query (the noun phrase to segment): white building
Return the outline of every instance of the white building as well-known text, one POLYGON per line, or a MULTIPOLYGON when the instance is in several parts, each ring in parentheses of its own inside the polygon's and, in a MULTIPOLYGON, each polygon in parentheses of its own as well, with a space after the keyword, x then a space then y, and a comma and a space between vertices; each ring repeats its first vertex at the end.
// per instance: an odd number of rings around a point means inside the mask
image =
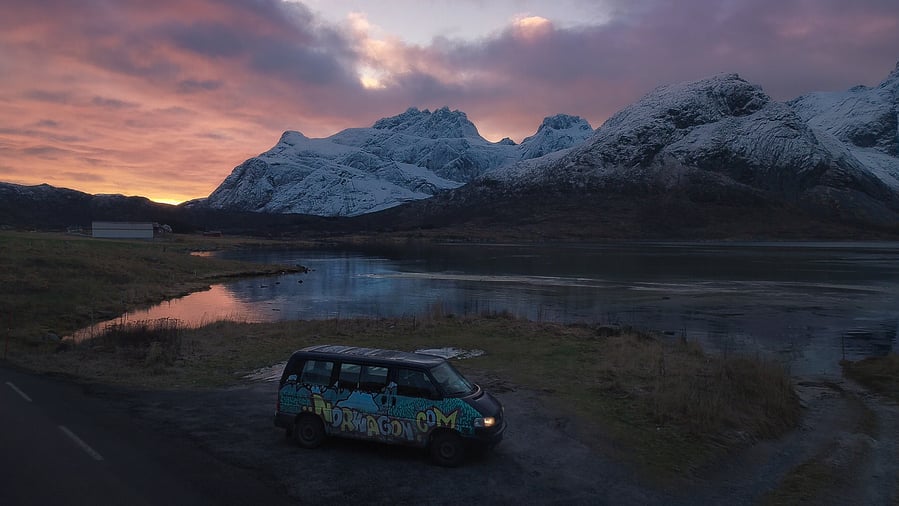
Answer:
POLYGON ((152 239, 154 236, 154 224, 151 222, 120 222, 94 221, 92 224, 92 237, 97 238, 123 238, 152 239))

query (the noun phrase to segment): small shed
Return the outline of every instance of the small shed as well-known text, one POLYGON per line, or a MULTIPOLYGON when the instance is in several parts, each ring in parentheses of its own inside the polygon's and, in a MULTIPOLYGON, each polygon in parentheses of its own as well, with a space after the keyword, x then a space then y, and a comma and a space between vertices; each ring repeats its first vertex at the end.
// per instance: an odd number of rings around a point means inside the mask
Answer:
POLYGON ((92 237, 97 238, 121 238, 152 239, 154 236, 154 224, 151 222, 126 222, 104 221, 94 221, 92 224, 92 237))

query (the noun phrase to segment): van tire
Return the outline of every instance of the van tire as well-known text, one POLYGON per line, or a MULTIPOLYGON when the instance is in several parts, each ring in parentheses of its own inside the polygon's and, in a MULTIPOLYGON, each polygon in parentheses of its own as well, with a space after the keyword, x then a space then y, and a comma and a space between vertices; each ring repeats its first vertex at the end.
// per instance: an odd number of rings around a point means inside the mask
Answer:
POLYGON ((294 439, 299 446, 309 449, 315 448, 321 445, 325 438, 324 427, 321 420, 318 416, 305 414, 298 417, 295 422, 293 429, 293 433, 294 439))
POLYGON ((432 436, 429 449, 433 462, 441 466, 448 467, 458 467, 464 461, 465 455, 465 448, 464 441, 458 433, 444 430, 436 433, 432 436))

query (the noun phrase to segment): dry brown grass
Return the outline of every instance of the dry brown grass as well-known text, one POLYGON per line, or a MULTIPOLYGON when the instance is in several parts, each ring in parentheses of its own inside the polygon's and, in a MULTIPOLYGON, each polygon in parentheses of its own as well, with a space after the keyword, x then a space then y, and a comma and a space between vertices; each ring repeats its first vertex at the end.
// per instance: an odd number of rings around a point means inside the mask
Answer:
POLYGON ((180 355, 172 362, 146 358, 152 351, 145 343, 165 341, 141 334, 106 337, 84 343, 62 353, 46 353, 29 366, 101 381, 111 381, 139 387, 194 388, 234 384, 251 371, 285 361, 293 350, 314 344, 334 343, 410 350, 449 346, 487 351, 484 356, 457 362, 462 370, 542 392, 546 403, 562 417, 569 417, 584 439, 657 476, 670 477, 690 472, 733 448, 761 438, 776 436, 798 423, 799 406, 787 373, 775 363, 753 358, 707 356, 697 344, 628 332, 610 332, 606 327, 536 323, 500 315, 471 318, 440 316, 436 311, 421 318, 300 321, 259 324, 221 322, 179 332, 180 355), (142 343, 140 357, 128 348, 134 341, 142 343))
POLYGON ((899 402, 899 354, 895 353, 880 357, 871 357, 855 362, 847 361, 841 362, 844 375, 861 383, 874 391, 890 397, 899 402))
MULTIPOLYGON (((14 347, 40 339, 49 332, 65 335, 98 321, 114 317, 127 311, 204 288, 213 282, 236 276, 269 274, 285 270, 284 266, 268 266, 193 256, 177 240, 155 241, 106 240, 56 234, 0 232, 0 319, 14 347)), ((193 239, 191 244, 198 245, 200 241, 193 239)))

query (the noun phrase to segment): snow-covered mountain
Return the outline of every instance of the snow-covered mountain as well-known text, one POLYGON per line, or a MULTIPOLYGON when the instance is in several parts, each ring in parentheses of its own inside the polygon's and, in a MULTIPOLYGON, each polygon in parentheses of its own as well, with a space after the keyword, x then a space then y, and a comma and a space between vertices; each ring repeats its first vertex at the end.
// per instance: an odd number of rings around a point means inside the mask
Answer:
POLYGON ((561 156, 552 156, 503 168, 485 175, 477 184, 506 192, 532 188, 566 188, 570 191, 624 192, 651 198, 667 195, 682 195, 696 202, 716 201, 749 204, 770 201, 792 203, 818 216, 871 224, 895 225, 899 216, 899 196, 896 184, 899 172, 896 154, 896 71, 879 88, 856 88, 844 94, 813 94, 787 104, 773 101, 758 87, 731 73, 697 81, 661 87, 607 120, 588 141, 561 156))
POLYGON ((857 86, 845 92, 823 92, 807 94, 788 103, 812 128, 826 132, 835 137, 844 144, 854 158, 860 161, 865 167, 886 184, 899 192, 899 63, 896 68, 880 85, 875 87, 857 86))
POLYGON ((212 208, 331 216, 354 216, 390 208, 406 202, 428 200, 402 216, 428 215, 432 223, 453 223, 446 213, 478 217, 478 205, 496 214, 495 203, 502 199, 518 210, 515 194, 547 203, 554 199, 600 204, 612 195, 642 198, 658 202, 678 200, 678 209, 700 214, 699 208, 706 205, 760 209, 795 209, 815 220, 893 227, 899 223, 899 66, 877 87, 855 87, 845 92, 813 93, 785 103, 774 101, 760 88, 731 73, 659 88, 608 119, 596 132, 581 118, 563 115, 546 118, 535 134, 518 145, 508 139, 495 143, 483 139, 464 113, 443 108, 433 112, 411 108, 402 114, 377 121, 372 127, 348 129, 324 139, 310 139, 297 132, 286 132, 274 148, 240 165, 206 201, 212 208))
POLYGON ((441 191, 458 187, 490 171, 517 161, 568 148, 582 142, 594 132, 589 124, 579 117, 559 115, 546 119, 535 135, 526 139, 518 146, 508 139, 495 143, 483 139, 464 113, 444 107, 433 112, 411 108, 399 115, 379 120, 370 128, 350 128, 326 138, 311 139, 296 131, 285 132, 274 148, 240 164, 207 199, 205 203, 213 208, 275 213, 295 213, 328 216, 352 216, 381 210, 411 201, 428 198, 441 191))

